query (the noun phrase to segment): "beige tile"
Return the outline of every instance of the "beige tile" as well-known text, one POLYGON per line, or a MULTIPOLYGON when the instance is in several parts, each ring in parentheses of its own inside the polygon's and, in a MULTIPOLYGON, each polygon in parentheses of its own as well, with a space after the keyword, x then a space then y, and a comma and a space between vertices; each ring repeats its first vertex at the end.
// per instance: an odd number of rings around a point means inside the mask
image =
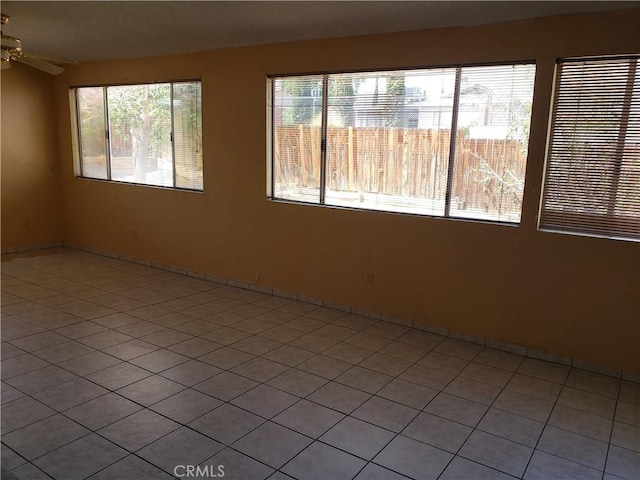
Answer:
POLYGON ((570 372, 566 381, 566 385, 574 388, 617 399, 621 381, 606 376, 588 372, 574 368, 570 372))
POLYGON ((637 475, 640 470, 640 453, 616 446, 611 446, 608 453, 605 471, 619 477, 631 480, 637 478, 637 475))
POLYGON ((460 374, 461 376, 471 378, 471 379, 501 388, 505 387, 512 377, 513 373, 499 368, 475 362, 471 362, 468 366, 464 368, 460 374))
POLYGON ((560 404, 579 410, 596 415, 608 418, 613 418, 616 403, 615 399, 566 386, 562 390, 557 401, 560 404))
POLYGON ((394 379, 383 388, 377 392, 378 396, 418 409, 422 409, 437 395, 438 391, 407 381, 400 379, 394 379))
POLYGON ((482 346, 475 344, 453 339, 446 339, 438 343, 433 349, 434 351, 445 354, 462 358, 470 361, 474 359, 483 348, 482 346))
POLYGON ((349 414, 371 397, 371 395, 356 389, 333 382, 330 382, 321 387, 307 397, 310 400, 343 413, 349 414))
POLYGON ((251 354, 228 347, 223 347, 213 351, 198 358, 198 360, 212 365, 219 368, 227 370, 244 363, 256 357, 251 354))
POLYGON ((397 325, 387 322, 380 321, 373 324, 364 330, 367 333, 376 335, 393 340, 395 340, 402 336, 409 331, 409 328, 397 325))
POLYGON ((301 400, 273 418, 273 421, 310 437, 317 438, 345 417, 344 415, 333 410, 312 402, 305 400, 301 400))
POLYGON ((76 375, 56 366, 50 366, 7 379, 6 383, 23 392, 30 395, 50 387, 76 379, 76 375))
POLYGON ((539 450, 535 450, 524 477, 525 480, 547 480, 553 478, 557 479, 570 478, 589 480, 600 480, 602 477, 602 472, 594 469, 539 450))
POLYGON ((548 421, 549 425, 557 427, 595 439, 608 442, 611 434, 613 420, 602 417, 571 408, 564 405, 558 404, 554 408, 552 413, 548 421))
POLYGON ((562 386, 558 384, 533 377, 523 375, 516 373, 511 379, 505 388, 526 395, 544 400, 552 401, 556 400, 562 388, 562 386))
POLYGON ((298 433, 271 422, 267 422, 254 430, 233 444, 233 448, 274 468, 280 468, 311 443, 311 439, 298 433))
POLYGON ((255 335, 253 335, 232 344, 232 348, 246 352, 255 355, 262 355, 282 345, 282 343, 278 341, 255 335))
POLYGON ((411 362, 398 358, 378 353, 374 353, 358 364, 361 366, 390 376, 397 376, 406 370, 411 366, 411 362))
POLYGON ((360 331, 344 339, 345 343, 357 346, 373 352, 379 351, 393 341, 387 338, 375 335, 362 331, 360 331))
POLYGON ((539 399, 508 390, 503 390, 494 403, 493 406, 500 409, 535 420, 542 422, 546 422, 555 403, 545 400, 539 399))
POLYGON ((142 409, 143 407, 115 393, 109 393, 84 403, 65 411, 64 415, 72 419, 82 425, 92 430, 97 430, 128 416, 142 409))
POLYGON ((264 423, 265 420, 256 415, 229 404, 224 404, 219 407, 200 417, 189 423, 189 427, 218 441, 229 445, 264 423))
POLYGON ((469 363, 467 360, 433 351, 430 351, 416 363, 430 368, 458 375, 469 363))
POLYGON ((283 345, 264 354, 263 357, 267 359, 293 367, 298 365, 316 355, 315 353, 310 351, 299 348, 289 345, 283 345))
POLYGON ((127 451, 95 434, 91 434, 79 439, 35 460, 34 464, 54 478, 85 478, 127 456, 127 451))
POLYGON ((518 373, 525 375, 560 384, 564 384, 570 370, 567 366, 535 359, 526 358, 522 363, 518 370, 518 373))
POLYGON ((226 448, 219 453, 207 460, 206 464, 217 466, 224 465, 227 473, 232 471, 237 478, 242 479, 260 479, 273 478, 269 475, 274 471, 274 469, 234 450, 230 448, 226 448))
POLYGON ((389 344, 380 350, 380 353, 405 360, 411 362, 417 362, 430 350, 420 347, 404 343, 400 341, 396 341, 389 344))
POLYGON ((337 359, 322 355, 317 355, 298 365, 299 369, 327 379, 333 379, 342 374, 352 367, 352 364, 337 359))
POLYGON ((377 396, 373 396, 354 411, 351 415, 356 418, 363 420, 391 431, 399 433, 418 415, 419 411, 413 408, 377 396))
POLYGON ((150 343, 137 339, 132 340, 108 347, 102 350, 104 353, 125 361, 135 358, 159 349, 159 347, 150 343))
POLYGON ((431 389, 441 390, 447 386, 455 377, 455 374, 454 374, 432 369, 418 364, 414 364, 401 373, 398 378, 418 384, 431 389))
POLYGON ((354 364, 357 364, 372 354, 371 350, 370 350, 347 343, 340 342, 329 348, 322 353, 324 355, 354 364))
POLYGON ((140 321, 142 322, 131 323, 121 327, 117 328, 116 330, 127 335, 134 337, 140 337, 152 334, 165 329, 165 327, 155 323, 144 321, 140 321))
POLYGON ((189 357, 164 349, 160 349, 135 358, 129 361, 130 363, 155 373, 158 373, 162 371, 185 362, 189 360, 189 357))
POLYGON ((551 426, 547 426, 544 431, 541 437, 537 447, 540 450, 595 469, 601 471, 604 469, 607 452, 607 444, 603 442, 551 426))
POLYGON ((97 431, 101 436, 123 447, 132 452, 136 451, 175 430, 179 428, 179 424, 147 409, 144 409, 107 426, 97 431))
POLYGON ((424 411, 474 428, 478 423, 488 408, 487 406, 474 402, 443 393, 439 393, 425 408, 424 411))
POLYGON ((165 471, 166 473, 175 474, 174 469, 176 465, 199 465, 204 462, 211 456, 224 448, 224 445, 186 427, 182 427, 157 440, 138 451, 137 455, 165 471))
POLYGON ((300 397, 305 397, 324 385, 328 383, 329 380, 298 369, 293 368, 288 370, 269 381, 268 384, 277 388, 300 397))
POLYGON ((311 480, 318 480, 344 478, 352 478, 367 462, 325 444, 319 442, 315 442, 298 455, 281 470, 297 478, 305 478, 311 480))
POLYGON ((46 389, 34 394, 33 397, 52 408, 58 411, 62 411, 92 399, 108 393, 107 390, 83 378, 76 378, 76 379, 46 389))
POLYGON ((380 465, 411 478, 417 478, 436 479, 449 463, 453 455, 440 449, 427 445, 423 443, 400 435, 396 437, 374 458, 374 462, 380 465))
POLYGON ((494 435, 475 430, 466 442, 460 451, 459 455, 468 459, 493 468, 505 473, 518 477, 523 475, 529 460, 533 452, 532 448, 516 443, 494 435))
POLYGON ((123 362, 95 372, 87 376, 89 380, 108 389, 113 390, 120 388, 152 375, 153 374, 149 371, 126 362, 123 362))
POLYGON ((356 366, 354 366, 336 378, 335 381, 364 391, 370 393, 374 394, 384 387, 388 383, 393 379, 393 377, 356 366))
POLYGON ((264 384, 256 387, 233 399, 230 403, 243 409, 267 419, 271 418, 283 411, 298 401, 299 398, 283 391, 264 384))
POLYGON ((472 428, 466 426, 446 419, 438 416, 422 412, 402 431, 403 435, 452 453, 456 453, 472 432, 472 428))
POLYGON ((535 447, 542 432, 545 424, 534 420, 491 407, 484 416, 477 427, 479 430, 531 447, 535 447))
POLYGON ((611 439, 611 444, 630 450, 637 452, 640 452, 640 427, 626 424, 619 422, 615 422, 611 439))
POLYGON ((166 349, 191 358, 196 358, 223 347, 221 345, 202 338, 195 337, 167 347, 166 349))
POLYGON ((460 376, 453 379, 446 387, 443 391, 446 393, 487 405, 491 405, 502 390, 499 388, 482 382, 478 382, 467 377, 460 377, 460 376))
MULTIPOLYGON (((404 343, 426 349, 427 350, 435 349, 435 347, 440 345, 445 339, 445 337, 430 333, 423 332, 413 329, 398 338, 398 341, 404 343)), ((447 353, 446 350, 440 353, 447 353)))
POLYGON ((175 477, 173 477, 147 462, 133 455, 129 456, 113 464, 88 478, 91 480, 105 480, 134 478, 137 480, 169 480, 175 477))
POLYGON ((350 417, 346 417, 330 429, 320 437, 321 441, 347 452, 362 458, 369 460, 376 456, 394 436, 392 432, 363 421, 350 417))
POLYGON ((634 404, 621 401, 618 401, 617 406, 615 412, 615 419, 618 421, 640 427, 640 405, 636 405, 634 404))
POLYGON ((305 334, 303 332, 280 325, 276 325, 276 326, 263 331, 260 334, 260 336, 282 343, 287 343, 305 334))
POLYGON ((630 403, 640 406, 640 384, 627 382, 623 382, 621 383, 619 400, 630 403))
POLYGON ((490 348, 484 348, 474 359, 474 361, 483 364, 509 371, 514 372, 520 367, 524 359, 522 356, 509 353, 490 348))
POLYGON ((336 340, 330 339, 325 337, 321 337, 314 334, 307 334, 296 339, 288 344, 317 353, 320 353, 339 342, 336 340))

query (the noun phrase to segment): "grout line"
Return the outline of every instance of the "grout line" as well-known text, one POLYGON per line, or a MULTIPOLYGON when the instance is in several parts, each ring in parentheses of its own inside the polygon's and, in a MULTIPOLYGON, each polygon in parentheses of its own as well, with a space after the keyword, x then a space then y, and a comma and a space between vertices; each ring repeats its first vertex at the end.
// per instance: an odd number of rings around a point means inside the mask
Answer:
POLYGON ((603 480, 605 474, 610 452, 612 439, 613 437, 613 432, 615 428, 616 421, 615 419, 618 406, 620 399, 621 389, 622 385, 622 381, 618 382, 618 386, 616 398, 616 402, 614 408, 612 422, 606 449, 605 459, 603 467, 602 476, 603 480))
MULTIPOLYGON (((228 369, 221 369, 222 371, 215 375, 213 375, 207 379, 202 381, 207 381, 208 379, 213 378, 225 372, 229 372, 237 375, 244 376, 231 371, 232 369, 244 364, 254 359, 259 358, 266 358, 263 356, 276 349, 285 345, 289 345, 296 340, 305 336, 312 334, 318 330, 323 328, 326 326, 332 325, 339 320, 345 317, 339 317, 339 318, 332 320, 331 319, 327 320, 326 319, 320 320, 323 324, 311 332, 306 332, 298 331, 301 335, 295 339, 285 342, 276 341, 279 345, 265 352, 260 355, 256 355, 252 353, 246 352, 244 353, 248 353, 253 357, 246 361, 232 367, 228 369)), ((406 367, 402 371, 395 375, 388 375, 392 378, 385 385, 381 387, 374 393, 368 392, 364 392, 370 396, 357 407, 352 410, 347 416, 353 418, 357 417, 351 417, 354 411, 356 411, 360 406, 368 401, 375 396, 377 396, 377 393, 381 391, 387 385, 397 379, 408 369, 416 365, 430 353, 435 351, 435 350, 440 344, 446 340, 446 336, 441 338, 440 342, 428 348, 422 347, 418 347, 424 349, 427 351, 414 361, 404 360, 406 359, 401 358, 397 360, 402 360, 407 362, 410 365, 406 367)), ((372 356, 377 353, 381 353, 387 345, 397 342, 403 343, 400 339, 407 333, 403 333, 401 336, 394 339, 389 338, 380 336, 380 338, 384 338, 389 341, 388 343, 374 351, 372 351, 368 356, 361 360, 356 363, 349 362, 344 362, 349 365, 346 371, 348 371, 358 365, 361 368, 368 369, 360 365, 364 361, 372 356)), ((310 351, 314 355, 309 358, 315 358, 319 356, 325 354, 323 353, 330 349, 335 345, 343 343, 347 345, 352 345, 345 342, 349 339, 365 331, 370 327, 368 326, 358 330, 354 328, 354 333, 350 334, 349 336, 344 338, 341 340, 330 339, 335 341, 336 343, 324 349, 319 352, 302 349, 306 351, 310 351)), ((407 425, 414 421, 417 416, 424 412, 428 405, 441 393, 445 393, 444 391, 451 382, 460 377, 461 372, 456 373, 452 379, 443 387, 439 389, 434 389, 439 392, 432 398, 430 402, 421 409, 417 409, 418 411, 411 421, 407 425)), ((94 400, 110 393, 115 393, 120 396, 141 406, 143 410, 139 411, 143 411, 144 409, 153 411, 150 407, 154 405, 145 406, 140 404, 134 400, 130 399, 119 394, 117 391, 106 388, 107 391, 108 392, 93 398, 81 403, 80 405, 94 400)), ((156 373, 151 371, 150 372, 151 376, 155 375, 163 378, 167 378, 161 375, 165 371, 193 360, 198 361, 202 361, 198 359, 209 353, 205 353, 199 357, 194 358, 189 357, 185 361, 180 363, 176 365, 169 366, 168 368, 156 373)), ((215 323, 216 327, 209 331, 192 336, 192 338, 203 338, 202 335, 207 335, 219 329, 224 328, 229 328, 235 331, 234 327, 235 323, 229 325, 221 325, 215 323)), ((549 413, 545 422, 544 423, 544 427, 541 433, 538 437, 538 439, 536 443, 536 447, 534 447, 534 453, 536 449, 541 437, 544 430, 548 424, 549 419, 557 403, 560 396, 562 389, 556 397, 555 401, 549 413)), ((489 410, 490 410, 500 394, 493 399, 492 404, 487 407, 484 413, 478 421, 474 427, 472 427, 472 430, 469 436, 475 431, 482 420, 489 410)), ((195 391, 199 391, 192 387, 196 385, 190 387, 186 385, 184 385, 179 382, 176 382, 180 384, 184 387, 180 392, 177 392, 154 403, 155 404, 166 400, 182 392, 192 389, 195 391)), ((49 365, 19 375, 13 375, 18 376, 34 372, 53 365, 64 370, 68 370, 65 368, 60 366, 59 363, 65 363, 63 362, 53 363, 45 359, 41 359, 50 364, 49 365)), ((287 366, 287 369, 280 374, 296 369, 294 370, 304 371, 297 368, 300 365, 305 362, 301 362, 294 366, 287 364, 283 364, 279 362, 275 362, 281 365, 287 366)), ((340 375, 334 377, 329 379, 322 377, 326 382, 315 390, 316 391, 322 388, 326 385, 331 382, 336 382, 334 383, 341 384, 337 379, 340 375)), ((468 365, 476 361, 483 351, 485 351, 485 348, 493 348, 488 346, 483 348, 476 353, 473 359, 469 360, 465 359, 468 365)), ((299 399, 293 404, 286 408, 289 408, 294 405, 298 403, 303 399, 315 403, 311 400, 308 400, 308 396, 314 392, 312 392, 303 397, 299 397, 298 395, 292 394, 299 399)), ((617 396, 616 397, 618 401, 620 397, 621 387, 623 379, 619 378, 615 378, 618 382, 617 396)), ((399 432, 393 432, 395 434, 384 447, 379 450, 382 451, 393 439, 397 438, 406 427, 406 426, 399 432)), ((248 332, 243 332, 248 334, 250 336, 245 338, 257 337, 262 339, 267 337, 262 337, 261 332, 255 333, 252 334, 248 332)), ((571 366, 561 385, 561 389, 565 387, 570 373, 572 369, 571 366)), ((20 338, 26 338, 33 335, 37 335, 41 333, 46 333, 47 331, 56 333, 55 332, 56 329, 46 329, 42 332, 41 332, 23 337, 17 337, 20 338)), ((609 440, 608 448, 609 449, 612 436, 615 419, 615 409, 614 412, 614 418, 612 422, 612 428, 610 433, 609 440)), ((87 319, 83 317, 77 317, 80 321, 76 323, 81 323, 87 321, 94 323, 95 318, 92 319, 87 319)), ((267 383, 278 376, 270 378, 264 381, 259 381, 257 386, 264 385, 269 385, 267 383)), ((508 371, 511 373, 510 380, 518 373, 518 369, 514 370, 505 370, 501 368, 500 370, 508 371)), ((101 350, 92 348, 93 352, 86 354, 81 355, 71 358, 79 358, 85 355, 90 354, 96 352, 106 353, 101 350)), ((231 400, 224 402, 217 407, 202 415, 201 416, 205 415, 225 404, 234 405, 229 402, 233 399, 229 399, 231 400)), ((130 364, 130 363, 129 360, 133 360, 134 358, 125 361, 117 357, 115 357, 119 362, 117 365, 124 363, 130 364)), ((160 347, 156 345, 153 346, 158 348, 153 351, 163 350, 172 351, 167 348, 171 346, 164 347, 160 347)), ((517 354, 521 359, 519 366, 521 367, 522 363, 529 357, 517 354)), ((169 417, 166 417, 182 426, 189 428, 187 424, 177 421, 169 417)), ((386 430, 391 431, 381 426, 374 423, 369 422, 365 420, 358 420, 368 423, 377 427, 382 428, 386 430)), ((227 347, 232 348, 233 344, 238 343, 238 342, 243 340, 242 339, 227 345, 223 345, 219 348, 223 348, 227 347)), ((188 323, 200 321, 203 319, 194 318, 189 319, 185 324, 188 323)), ((30 355, 40 358, 36 355, 19 347, 15 347, 30 355)), ((453 459, 457 455, 468 439, 470 437, 466 437, 468 438, 462 444, 456 454, 455 452, 453 459)), ((311 312, 307 312, 293 318, 311 318, 303 316, 311 312)), ((363 467, 364 469, 369 463, 373 463, 373 457, 372 460, 368 460, 364 459, 366 463, 363 467)), ((80 378, 85 378, 83 379, 89 380, 85 376, 76 374, 75 372, 70 372, 80 378)), ((152 323, 155 323, 150 320, 146 320, 142 318, 136 317, 137 321, 149 321, 152 323)), ((174 298, 176 300, 187 297, 192 294, 189 294, 174 298)), ((281 326, 291 320, 285 320, 284 322, 277 323, 276 326, 281 326)), ((167 327, 163 325, 157 324, 167 330, 173 330, 173 327, 167 327)), ((502 386, 500 392, 501 393, 507 389, 508 381, 503 388, 502 386)), ((447 373, 435 368, 425 366, 425 368, 428 368, 445 373, 447 373)), ((268 422, 273 422, 275 415, 271 418, 265 420, 268 422)), ((532 457, 530 457, 525 468, 525 472, 528 467, 532 457)), ((85 345, 77 341, 80 339, 68 339, 69 341, 73 341, 85 345)), ((244 301, 245 304, 249 305, 253 303, 253 301, 244 301)), ((105 327, 109 329, 106 331, 117 331, 117 329, 105 327)), ((131 338, 139 341, 141 337, 135 336, 131 338)), ((272 387, 285 392, 291 395, 291 393, 285 391, 287 390, 282 390, 277 387, 272 387)), ((247 319, 253 319, 259 317, 254 315, 255 316, 247 317, 247 319)), ((351 385, 346 385, 347 387, 354 388, 359 391, 363 391, 358 388, 349 386, 351 385)), ((344 361, 333 357, 327 357, 333 359, 331 360, 344 361)), ((269 307, 271 311, 279 310, 277 308, 269 307)), ((320 441, 319 439, 313 438, 311 444, 316 441, 320 441)), ((50 346, 46 346, 41 349, 35 351, 37 351, 52 347, 50 346)), ((400 402, 396 402, 393 400, 386 399, 392 401, 401 405, 405 405, 400 402)), ((237 398, 247 392, 244 392, 233 398, 237 398)), ((327 408, 338 411, 332 408, 324 406, 325 405, 317 404, 327 408)), ((63 412, 55 411, 58 413, 66 417, 63 412)), ((305 450, 304 448, 302 451, 297 454, 292 458, 294 458, 305 450)), ((56 310, 56 305, 51 307, 47 307, 56 310)), ((126 343, 132 340, 126 340, 120 343, 126 343)), ((216 368, 220 368, 214 365, 204 362, 216 368)), ((233 405, 237 408, 241 408, 242 410, 249 411, 240 407, 233 405)), ((30 323, 30 322, 22 320, 18 319, 22 322, 30 323)), ((112 367, 106 367, 103 369, 97 371, 99 371, 107 369, 112 367)), ((156 305, 157 303, 146 305, 149 306, 156 305)), ((488 365, 489 367, 498 368, 500 367, 493 367, 493 365, 488 365)), ((377 373, 381 373, 374 370, 370 371, 377 373)), ((92 372, 86 375, 90 375, 97 372, 92 372)), ((577 369, 578 367, 574 365, 573 369, 577 369)), ((140 381, 139 379, 135 381, 131 383, 134 383, 140 381)), ((332 445, 330 447, 341 449, 332 445)), ((344 415, 343 411, 338 413, 344 415)), ((227 446, 227 448, 231 448, 234 450, 231 446, 227 446)), ((443 468, 443 472, 445 471, 447 467, 443 468)), ((95 288, 102 290, 98 287, 90 287, 95 288)), ((74 409, 77 406, 69 407, 74 409)), ((573 462, 579 465, 582 465, 577 462, 573 462)), ((90 299, 86 301, 92 303, 90 299)), ((126 311, 121 311, 121 313, 126 313, 126 311)), ((407 332, 411 332, 413 330, 407 330, 407 332)), ((425 385, 420 385, 426 388, 432 388, 423 386, 425 385)), ((606 456, 605 458, 605 468, 606 466, 606 456)), ((385 320, 378 319, 378 321, 383 321, 385 320)), ((244 320, 238 320, 237 323, 244 320)), ((257 415, 252 412, 248 412, 255 415, 257 415)), ((424 442, 420 442, 425 444, 430 445, 424 442)), ((87 336, 83 337, 78 337, 81 339, 87 336)), ((504 437, 498 436, 500 438, 506 438, 504 437)), ((482 464, 480 461, 476 463, 482 464)), ((229 297, 221 297, 224 298, 231 298, 229 297)), ((259 425, 264 425, 264 422, 259 425)), ((353 455, 348 452, 345 452, 351 455, 353 455)), ((216 397, 210 396, 214 399, 216 397)), ((513 440, 506 439, 506 440, 513 441, 513 440)), ((251 459, 253 457, 247 456, 251 459)), ((33 269, 37 271, 39 269, 33 269)), ((26 283, 32 283, 31 281, 26 283)), ((158 303, 164 303, 163 301, 158 303)), ((58 328, 64 328, 64 326, 58 328)), ((109 346, 104 348, 110 348, 109 346)), ((398 357, 392 357, 395 359, 398 357)), ((483 362, 482 365, 486 365, 483 362)), ((304 373, 310 373, 309 371, 304 373)), ((531 378, 537 378, 536 376, 531 378)), ((118 388, 124 388, 123 386, 118 388)), ((32 395, 26 395, 30 397, 32 395)), ((116 420, 116 422, 122 420, 116 420)), ((333 426, 327 429, 333 428, 333 426)), ((590 436, 585 438, 591 438, 590 436)), ((492 466, 487 468, 493 468, 492 466)), ((38 283, 33 283, 36 285, 38 283)), ((259 301, 258 299, 254 301, 259 301)), ((71 316, 76 316, 75 314, 71 316)), ((97 319, 101 317, 96 317, 97 319)), ((37 391, 33 393, 38 393, 37 391)), ((379 398, 384 398, 383 396, 379 398)), ((468 401, 468 399, 463 399, 468 401)), ((412 408, 414 407, 406 406, 412 408)), ((138 413, 137 411, 133 413, 138 413)), ((289 428, 284 426, 283 426, 285 428, 289 428)), ((299 431, 295 433, 300 433, 299 431)), ((519 443, 518 441, 514 443, 519 443)), ((608 454, 608 449, 606 453, 608 454)), ((387 466, 383 468, 388 468, 387 466)), ((42 419, 37 421, 44 420, 42 419)), ((289 430, 296 431, 291 429, 289 430)), ((203 434, 200 431, 199 433, 203 434)), ((39 325, 33 324, 37 326, 39 325)), ((70 324, 70 326, 74 324, 70 324)), ((119 345, 119 343, 115 345, 119 345)), ((159 414, 163 416, 165 415, 159 414)), ((111 442, 111 440, 107 440, 111 442)), ((153 441, 157 441, 157 439, 153 441)), ((248 390, 251 391, 252 389, 248 390)), ((617 402, 616 407, 617 409, 617 402)), ((174 432, 175 430, 171 431, 174 432)), ((19 428, 25 428, 24 427, 19 428)), ((59 277, 62 278, 64 277, 59 277)), ((324 338, 326 337, 321 337, 324 338)), ((181 342, 176 342, 179 343, 181 342)), ((370 349, 365 349, 368 350, 370 349)), ((147 354, 142 354, 145 355, 147 354)), ((384 374, 387 375, 389 374, 384 374)), ((143 380, 145 379, 140 379, 143 380)), ((91 382, 94 383, 96 382, 91 382)), ((203 382, 198 382, 201 383, 203 382)), ((551 382, 554 383, 556 382, 551 382)), ((416 384, 419 385, 421 384, 416 384)), ((204 394, 207 395, 209 394, 204 394)), ((456 396, 458 395, 453 395, 456 396)), ((462 398, 464 397, 459 397, 462 398)), ((52 409, 55 410, 57 409, 52 409)), ((48 418, 50 417, 45 417, 48 418)), ((529 417, 524 417, 527 418, 529 417)), ((36 422, 31 422, 34 423, 36 422)), ((257 428, 260 426, 256 427, 257 428)), ((103 428, 105 427, 100 427, 103 428)), ((434 447, 437 448, 439 447, 434 447)), ((442 450, 445 451, 447 450, 442 450)), ((573 460, 568 460, 571 461, 573 460)), ((259 462, 262 463, 264 462, 259 462)), ((15 467, 18 468, 20 467, 15 467)), ((594 467, 589 467, 592 468, 594 467)), ((280 469, 275 469, 278 470, 280 469)))
MULTIPOLYGON (((505 342, 496 342, 490 339, 475 337, 450 331, 446 329, 446 336, 460 340, 479 344, 486 346, 492 343, 492 348, 512 353, 513 348, 519 350, 526 348, 525 358, 534 358, 570 366, 575 363, 581 368, 591 372, 619 378, 625 375, 624 371, 604 366, 593 365, 575 358, 564 357, 542 350, 505 342), (503 350, 496 345, 502 345, 507 350, 503 350)), ((216 283, 224 282, 223 284, 251 291, 256 291, 251 282, 241 282, 221 276, 207 274, 182 268, 149 261, 137 257, 109 252, 73 244, 65 243, 63 247, 130 263, 173 272, 200 279, 205 278, 216 283)), ((437 327, 432 327, 411 321, 399 319, 381 313, 368 311, 359 307, 340 305, 339 311, 343 311, 348 307, 350 313, 396 324, 401 321, 404 326, 410 322, 412 329, 443 335, 443 330, 437 327), (390 321, 395 318, 398 322, 390 321)), ((264 287, 266 291, 271 291, 271 295, 290 299, 294 298, 299 301, 315 304, 321 307, 335 309, 335 303, 314 298, 299 294, 294 294, 264 287)), ((628 375, 634 376, 634 372, 628 372, 628 375)))

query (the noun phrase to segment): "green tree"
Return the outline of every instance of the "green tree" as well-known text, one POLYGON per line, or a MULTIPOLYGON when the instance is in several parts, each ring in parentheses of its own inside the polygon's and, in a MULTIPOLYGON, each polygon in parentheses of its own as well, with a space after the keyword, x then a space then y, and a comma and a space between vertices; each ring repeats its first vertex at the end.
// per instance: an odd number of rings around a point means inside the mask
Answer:
MULTIPOLYGON (((284 92, 291 97, 292 104, 283 110, 282 120, 284 125, 310 124, 313 119, 319 118, 322 112, 323 77, 295 77, 282 80, 284 92)), ((354 106, 358 87, 364 79, 357 76, 346 75, 331 75, 328 79, 329 106, 339 114, 344 125, 353 125, 355 118, 354 106)))
POLYGON ((108 87, 108 102, 110 133, 112 140, 119 135, 125 142, 130 139, 132 147, 132 155, 134 163, 134 181, 145 183, 147 173, 157 170, 157 158, 164 156, 171 147, 171 123, 170 84, 151 84, 146 85, 108 87))
POLYGON ((283 87, 283 91, 292 98, 292 104, 284 109, 282 115, 282 120, 284 125, 289 125, 308 124, 317 115, 321 113, 322 109, 322 77, 293 77, 282 80, 283 87))
POLYGON ((386 101, 384 106, 385 112, 383 126, 388 127, 407 127, 407 121, 404 108, 406 89, 404 72, 400 71, 388 73, 386 80, 386 93, 385 97, 386 101))

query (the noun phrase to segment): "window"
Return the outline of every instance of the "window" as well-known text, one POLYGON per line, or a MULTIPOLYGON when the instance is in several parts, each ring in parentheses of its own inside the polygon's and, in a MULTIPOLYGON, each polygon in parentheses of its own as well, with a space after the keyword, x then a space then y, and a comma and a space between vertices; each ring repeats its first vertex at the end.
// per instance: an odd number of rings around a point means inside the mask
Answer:
POLYGON ((540 229, 625 239, 640 240, 640 77, 639 56, 560 60, 557 65, 556 84, 539 225, 540 229))
POLYGON ((326 205, 450 217, 490 220, 516 223, 520 221, 535 70, 532 64, 498 65, 332 74, 271 78, 269 190, 269 198, 326 205))
POLYGON ((77 173, 80 177, 94 178, 140 184, 198 190, 203 190, 203 178, 201 100, 201 83, 197 81, 186 82, 115 86, 81 87, 71 90, 74 103, 79 159, 77 173))

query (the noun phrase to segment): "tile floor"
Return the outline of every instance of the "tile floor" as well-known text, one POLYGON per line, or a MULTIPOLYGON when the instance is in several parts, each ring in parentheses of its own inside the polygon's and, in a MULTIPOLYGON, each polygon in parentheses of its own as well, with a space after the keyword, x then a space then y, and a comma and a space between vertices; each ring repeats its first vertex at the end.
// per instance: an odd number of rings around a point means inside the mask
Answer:
POLYGON ((69 249, 53 249, 2 256, 2 463, 4 478, 133 479, 193 478, 193 474, 224 475, 224 479, 448 479, 640 479, 640 385, 559 365, 543 362, 302 302, 267 295, 69 249))

